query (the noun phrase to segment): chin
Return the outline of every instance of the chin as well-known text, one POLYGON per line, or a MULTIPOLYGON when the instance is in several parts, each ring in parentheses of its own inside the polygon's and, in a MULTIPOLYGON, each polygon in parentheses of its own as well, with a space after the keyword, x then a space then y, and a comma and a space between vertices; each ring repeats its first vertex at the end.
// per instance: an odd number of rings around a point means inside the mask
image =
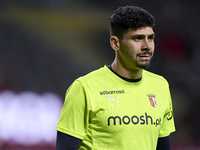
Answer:
POLYGON ((150 65, 150 63, 147 63, 143 64, 137 64, 137 68, 138 67, 142 69, 147 69, 150 65))

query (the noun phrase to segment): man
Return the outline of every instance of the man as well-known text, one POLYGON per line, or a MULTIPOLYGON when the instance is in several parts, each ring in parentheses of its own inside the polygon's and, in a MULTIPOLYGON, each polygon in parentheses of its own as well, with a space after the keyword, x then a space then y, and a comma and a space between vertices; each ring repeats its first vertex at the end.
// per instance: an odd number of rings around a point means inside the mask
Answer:
POLYGON ((149 65, 154 52, 154 41, 155 35, 153 28, 155 21, 152 15, 142 8, 131 6, 119 7, 110 18, 110 34, 111 32, 110 44, 115 53, 115 58, 112 64, 104 67, 92 72, 85 76, 79 78, 71 85, 67 91, 65 100, 57 127, 57 139, 56 150, 80 149, 81 150, 130 150, 171 150, 170 133, 175 131, 171 99, 168 83, 163 77, 156 75, 145 70, 149 65))

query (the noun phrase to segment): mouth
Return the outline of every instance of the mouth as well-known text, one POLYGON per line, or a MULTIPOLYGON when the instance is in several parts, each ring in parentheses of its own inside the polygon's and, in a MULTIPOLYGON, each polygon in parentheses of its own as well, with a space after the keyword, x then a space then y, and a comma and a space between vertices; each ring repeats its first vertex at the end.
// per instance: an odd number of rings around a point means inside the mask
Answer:
POLYGON ((139 55, 139 58, 142 60, 150 60, 151 56, 149 55, 139 55))
POLYGON ((151 59, 152 53, 150 52, 146 52, 144 53, 139 53, 138 56, 141 60, 145 60, 149 61, 151 59))

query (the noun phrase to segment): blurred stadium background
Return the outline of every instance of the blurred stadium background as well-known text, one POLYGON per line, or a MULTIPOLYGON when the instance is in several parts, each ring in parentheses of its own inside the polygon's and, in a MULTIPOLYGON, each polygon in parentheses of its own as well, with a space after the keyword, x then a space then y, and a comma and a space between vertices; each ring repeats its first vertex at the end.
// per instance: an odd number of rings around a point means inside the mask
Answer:
POLYGON ((155 17, 157 21, 155 26, 156 38, 156 52, 151 66, 148 70, 164 76, 169 81, 173 102, 176 127, 177 131, 172 134, 172 142, 174 150, 193 150, 200 149, 200 130, 199 126, 200 118, 200 58, 200 44, 199 40, 200 30, 199 26, 200 22, 200 1, 196 0, 169 0, 165 1, 157 0, 111 0, 107 1, 87 0, 83 1, 79 0, 0 0, 0 150, 51 150, 55 149, 56 132, 55 128, 63 102, 65 92, 74 79, 102 66, 105 64, 111 64, 114 58, 114 52, 109 45, 109 17, 118 6, 133 5, 140 6, 150 11, 155 17))

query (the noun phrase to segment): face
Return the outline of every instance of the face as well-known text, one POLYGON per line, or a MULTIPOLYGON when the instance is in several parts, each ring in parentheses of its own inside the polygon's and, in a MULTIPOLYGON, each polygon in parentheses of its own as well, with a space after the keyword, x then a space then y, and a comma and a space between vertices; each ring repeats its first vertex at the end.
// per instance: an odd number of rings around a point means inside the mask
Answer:
POLYGON ((155 35, 152 28, 150 27, 144 27, 146 28, 142 28, 135 30, 130 30, 124 34, 123 39, 119 40, 119 49, 117 52, 117 56, 119 60, 126 69, 132 69, 134 70, 145 69, 150 65, 150 61, 153 55, 155 46, 154 43, 154 39, 155 35))

